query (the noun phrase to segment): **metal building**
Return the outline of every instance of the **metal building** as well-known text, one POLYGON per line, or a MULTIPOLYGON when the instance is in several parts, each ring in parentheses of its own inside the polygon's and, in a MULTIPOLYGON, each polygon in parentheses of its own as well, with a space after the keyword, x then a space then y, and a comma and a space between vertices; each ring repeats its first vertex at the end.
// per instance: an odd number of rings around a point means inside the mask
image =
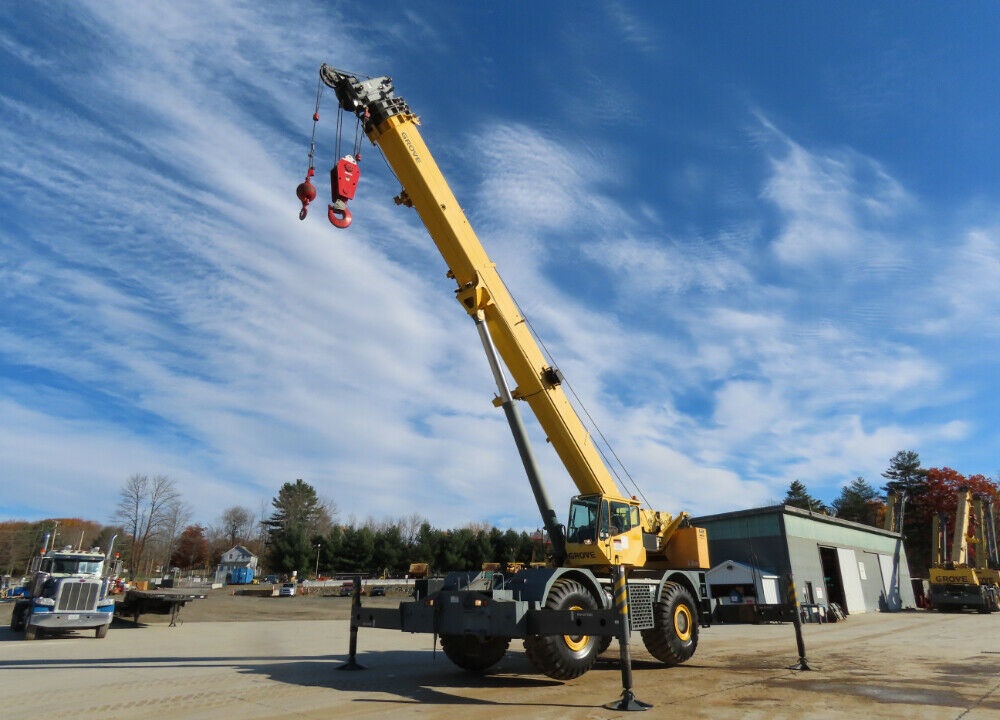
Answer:
POLYGON ((827 607, 836 602, 847 614, 908 609, 916 607, 908 566, 900 534, 787 505, 767 507, 694 518, 691 523, 707 529, 710 557, 713 564, 729 560, 757 568, 769 568, 783 578, 785 588, 789 574, 793 578, 800 603, 827 607))

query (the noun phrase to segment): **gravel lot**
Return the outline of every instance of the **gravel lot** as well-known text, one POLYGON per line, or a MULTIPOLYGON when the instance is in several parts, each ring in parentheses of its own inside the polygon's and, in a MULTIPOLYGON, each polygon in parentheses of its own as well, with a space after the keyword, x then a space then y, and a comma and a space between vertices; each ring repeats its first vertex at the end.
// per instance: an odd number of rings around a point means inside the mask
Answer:
MULTIPOLYGON (((303 596, 293 598, 237 597, 221 590, 184 608, 180 627, 168 628, 166 616, 144 616, 141 626, 117 622, 105 640, 81 635, 26 642, 8 630, 10 604, 0 606, 0 691, 7 707, 39 717, 113 720, 155 712, 160 718, 307 718, 354 717, 497 718, 611 718, 625 715, 600 706, 617 699, 622 688, 616 643, 612 645, 592 672, 565 684, 534 673, 517 640, 494 674, 480 679, 453 667, 428 636, 361 629, 358 656, 366 671, 340 672, 348 651, 348 598, 303 596)), ((814 672, 788 670, 798 660, 792 625, 716 626, 702 631, 700 649, 690 663, 670 670, 651 660, 639 641, 633 644, 635 695, 654 706, 651 717, 674 715, 687 718, 900 718, 982 720, 1000 718, 1000 615, 914 613, 857 615, 835 625, 805 627, 807 654, 814 672)), ((377 605, 396 605, 398 597, 365 601, 377 605)))

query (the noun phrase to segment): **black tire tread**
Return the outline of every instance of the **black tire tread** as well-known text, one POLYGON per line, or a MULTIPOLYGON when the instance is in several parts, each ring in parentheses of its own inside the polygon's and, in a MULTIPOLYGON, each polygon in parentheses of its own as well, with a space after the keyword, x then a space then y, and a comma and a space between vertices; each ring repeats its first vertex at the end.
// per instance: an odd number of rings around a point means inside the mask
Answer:
POLYGON ((693 656, 698 643, 698 611, 697 606, 691 594, 684 586, 669 580, 664 585, 661 595, 654 607, 654 628, 643 630, 641 634, 646 649, 657 659, 669 666, 681 664, 693 656), (673 618, 674 609, 679 602, 687 603, 692 619, 692 634, 690 641, 683 641, 674 633, 673 618))
POLYGON ((14 632, 21 632, 24 628, 24 619, 26 612, 25 613, 26 608, 18 604, 12 610, 10 625, 10 629, 14 632))
MULTIPOLYGON (((529 660, 535 668, 547 676, 559 680, 570 680, 582 675, 593 667, 598 655, 598 638, 591 637, 588 647, 588 652, 582 657, 575 657, 566 646, 562 636, 530 636, 524 639, 525 652, 529 660)), ((546 600, 546 608, 556 610, 567 610, 575 604, 588 609, 598 609, 598 603, 580 582, 569 578, 560 578, 553 585, 546 600)))
POLYGON ((473 673, 484 673, 503 658, 509 646, 510 639, 502 637, 488 637, 481 640, 475 635, 442 635, 440 639, 442 649, 447 657, 458 667, 473 673))

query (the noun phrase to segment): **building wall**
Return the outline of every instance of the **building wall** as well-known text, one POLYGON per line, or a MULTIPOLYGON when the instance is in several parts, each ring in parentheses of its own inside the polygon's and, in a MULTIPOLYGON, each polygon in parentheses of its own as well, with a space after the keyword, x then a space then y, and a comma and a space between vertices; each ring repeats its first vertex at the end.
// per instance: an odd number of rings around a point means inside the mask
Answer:
POLYGON ((779 514, 771 514, 732 518, 726 518, 713 521, 697 521, 698 526, 706 528, 708 534, 710 562, 713 566, 727 560, 732 560, 783 576, 790 571, 789 558, 779 514))
POLYGON ((851 613, 871 612, 883 609, 914 608, 915 604, 906 559, 898 536, 819 516, 809 516, 778 506, 756 512, 735 513, 694 520, 708 531, 710 561, 714 565, 729 559, 779 574, 782 579, 782 592, 788 575, 792 573, 800 602, 807 602, 807 584, 811 582, 814 602, 826 606, 830 601, 820 548, 830 548, 837 574, 842 575, 846 608, 851 613), (886 588, 891 588, 890 579, 882 577, 885 571, 898 573, 899 577, 892 598, 887 599, 886 588))
MULTIPOLYGON (((887 556, 891 568, 894 564, 899 553, 899 561, 895 568, 899 575, 897 591, 899 597, 892 602, 895 608, 915 608, 915 603, 908 568, 899 538, 879 531, 833 523, 828 520, 783 513, 782 517, 800 599, 806 581, 811 581, 814 587, 824 587, 825 581, 820 555, 820 546, 847 549, 854 551, 854 565, 850 570, 851 576, 842 578, 845 585, 859 583, 862 603, 852 602, 850 589, 846 589, 848 613, 872 612, 887 609, 886 589, 891 581, 884 579, 879 555, 887 556)), ((829 597, 823 597, 822 602, 829 602, 829 597)), ((828 589, 824 589, 824 595, 828 595, 828 589)))
POLYGON ((824 574, 820 555, 815 541, 792 536, 785 538, 791 560, 791 570, 796 587, 800 603, 809 602, 807 595, 807 583, 811 583, 813 591, 813 597, 812 602, 825 605, 829 603, 829 596, 824 578, 824 574))

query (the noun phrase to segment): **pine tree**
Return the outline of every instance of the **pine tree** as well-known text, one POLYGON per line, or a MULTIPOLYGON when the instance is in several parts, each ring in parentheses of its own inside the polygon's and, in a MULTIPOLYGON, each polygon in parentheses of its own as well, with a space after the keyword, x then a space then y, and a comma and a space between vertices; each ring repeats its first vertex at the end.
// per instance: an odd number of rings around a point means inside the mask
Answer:
POLYGON ((804 484, 798 480, 794 480, 790 485, 783 502, 785 504, 816 512, 825 512, 826 508, 823 503, 809 494, 804 484))
POLYGON ((906 493, 911 499, 917 496, 922 490, 927 471, 921 467, 921 462, 917 452, 910 450, 901 450, 891 459, 889 467, 882 475, 887 481, 883 487, 884 493, 906 493))
POLYGON ((331 522, 329 512, 319 500, 314 487, 298 479, 293 483, 284 483, 277 496, 271 500, 275 511, 265 523, 268 528, 270 565, 273 570, 284 573, 295 571, 303 573, 314 567, 316 551, 309 539, 325 534, 329 529, 331 522))
POLYGON ((858 477, 842 489, 840 495, 833 501, 832 506, 838 518, 871 525, 877 525, 876 511, 880 498, 877 490, 873 487, 862 477, 858 477))
POLYGON ((887 481, 883 487, 884 493, 906 494, 906 505, 902 532, 911 575, 916 577, 925 572, 930 563, 931 520, 929 515, 921 510, 926 489, 926 480, 927 470, 923 469, 917 452, 910 450, 901 450, 894 455, 887 470, 881 474, 887 481))

